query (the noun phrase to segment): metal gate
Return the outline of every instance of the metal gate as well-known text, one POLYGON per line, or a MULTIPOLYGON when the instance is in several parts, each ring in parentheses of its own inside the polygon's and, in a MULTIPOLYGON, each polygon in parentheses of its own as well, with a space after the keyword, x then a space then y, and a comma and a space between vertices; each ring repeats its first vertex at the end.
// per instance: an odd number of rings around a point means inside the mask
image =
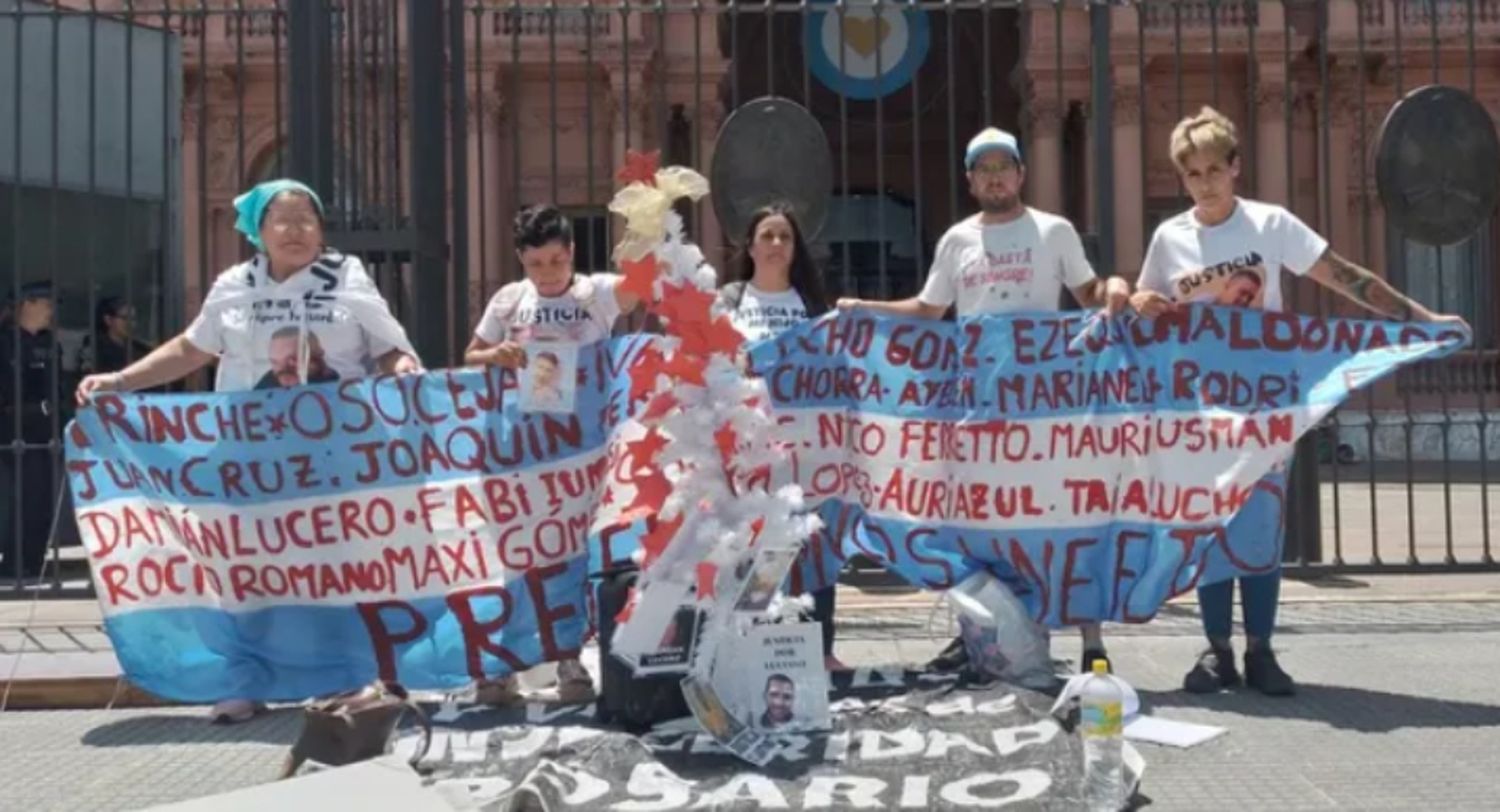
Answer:
MULTIPOLYGON (((0 0, 0 258, 12 302, 28 281, 51 280, 58 294, 59 391, 72 391, 81 345, 107 328, 94 312, 105 297, 118 296, 135 312, 137 338, 151 345, 183 328, 214 276, 246 253, 232 229, 232 196, 260 179, 289 173, 314 183, 330 206, 330 241, 365 257, 431 367, 455 362, 486 298, 515 275, 509 222, 520 204, 554 200, 573 217, 580 270, 608 270, 613 224, 605 207, 626 148, 661 149, 664 161, 708 169, 719 124, 742 103, 769 93, 801 102, 822 122, 835 158, 835 197, 814 249, 835 291, 873 297, 903 297, 917 290, 941 232, 971 210, 961 166, 962 144, 990 123, 1019 133, 1028 160, 1027 199, 1077 222, 1100 272, 1133 274, 1157 221, 1187 206, 1166 154, 1167 134, 1180 116, 1212 103, 1241 125, 1245 193, 1287 205, 1349 255, 1437 309, 1462 313, 1477 330, 1474 349, 1383 382, 1345 406, 1300 452, 1289 542, 1289 567, 1302 572, 1493 570, 1490 457, 1500 451, 1493 401, 1498 394, 1495 222, 1455 245, 1434 249, 1407 242, 1387 224, 1373 181, 1373 155, 1386 110, 1409 89, 1432 82, 1460 87, 1500 112, 1500 0, 1141 0, 1134 2, 599 0, 0 0)), ((16 476, 28 451, 61 461, 56 440, 19 438, 7 447, 3 548, 14 549, 42 500, 16 476)), ((708 205, 688 211, 689 227, 722 269, 740 235, 724 234, 708 205)), ((79 550, 65 546, 45 594, 80 594, 89 590, 79 550)), ((1298 310, 1353 315, 1317 289, 1288 280, 1298 310)), ((18 594, 20 582, 0 581, 0 593, 18 594)))

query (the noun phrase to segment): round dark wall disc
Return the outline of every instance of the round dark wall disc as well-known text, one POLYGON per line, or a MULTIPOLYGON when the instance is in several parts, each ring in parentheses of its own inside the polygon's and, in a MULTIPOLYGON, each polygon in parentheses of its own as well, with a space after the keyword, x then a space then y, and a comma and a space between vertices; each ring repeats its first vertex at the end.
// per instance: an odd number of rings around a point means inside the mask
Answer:
POLYGON ((1483 106, 1466 92, 1452 87, 1434 85, 1416 89, 1395 104, 1383 124, 1376 160, 1377 188, 1389 222, 1408 239, 1433 246, 1451 245, 1471 236, 1492 218, 1500 195, 1500 144, 1492 119, 1483 106))
POLYGON ((754 212, 767 204, 782 202, 792 207, 807 241, 813 240, 825 224, 833 182, 832 157, 823 127, 803 106, 779 97, 763 97, 741 105, 727 118, 717 137, 710 175, 713 206, 726 237, 739 244, 754 212))

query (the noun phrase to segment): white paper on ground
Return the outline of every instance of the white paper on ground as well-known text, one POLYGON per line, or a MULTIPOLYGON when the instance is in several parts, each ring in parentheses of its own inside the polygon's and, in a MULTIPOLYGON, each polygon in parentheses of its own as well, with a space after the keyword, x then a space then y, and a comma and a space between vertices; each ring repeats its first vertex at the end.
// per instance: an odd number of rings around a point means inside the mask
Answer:
POLYGON ((1124 736, 1127 740, 1187 748, 1201 744, 1225 733, 1225 728, 1141 715, 1137 715, 1127 721, 1124 727, 1124 736))
MULTIPOLYGON (((1187 748, 1206 742, 1226 732, 1225 728, 1151 717, 1140 713, 1141 705, 1138 692, 1120 677, 1111 675, 1110 679, 1120 688, 1122 695, 1122 711, 1125 721, 1123 735, 1127 740, 1187 748)), ((1069 679, 1061 691, 1052 709, 1053 715, 1060 715, 1068 703, 1078 695, 1087 679, 1093 675, 1079 674, 1069 679)))

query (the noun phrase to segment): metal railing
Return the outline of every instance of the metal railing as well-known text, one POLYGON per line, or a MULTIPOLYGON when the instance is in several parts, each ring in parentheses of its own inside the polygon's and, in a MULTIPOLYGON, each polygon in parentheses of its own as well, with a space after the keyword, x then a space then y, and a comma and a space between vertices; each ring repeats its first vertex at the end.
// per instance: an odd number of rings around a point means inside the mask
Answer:
MULTIPOLYGON (((1244 193, 1285 204, 1349 255, 1444 309, 1463 313, 1477 329, 1473 351, 1408 370, 1350 401, 1302 453, 1289 566, 1315 572, 1493 569, 1490 459, 1500 448, 1495 223, 1473 236, 1465 249, 1424 254, 1387 229, 1372 174, 1380 123, 1398 97, 1435 81, 1493 100, 1500 86, 1497 0, 1247 0, 1111 3, 851 0, 843 3, 688 0, 432 0, 414 8, 401 0, 70 0, 56 4, 0 0, 0 251, 10 299, 29 281, 51 281, 60 294, 56 326, 65 361, 52 374, 61 400, 79 373, 78 345, 100 340, 93 312, 104 297, 119 296, 136 309, 138 338, 154 344, 184 327, 215 275, 246 254, 232 230, 231 197, 260 178, 293 173, 315 180, 332 210, 331 237, 364 256, 432 367, 454 362, 487 296, 516 275, 508 222, 523 202, 555 200, 579 223, 581 263, 606 269, 615 168, 626 148, 661 148, 664 160, 708 170, 719 125, 742 103, 770 93, 802 102, 823 124, 835 159, 833 212, 813 248, 834 290, 872 297, 909 296, 921 283, 941 232, 971 211, 960 153, 970 135, 991 123, 1018 132, 1028 159, 1027 200, 1078 223, 1102 272, 1133 274, 1156 221, 1187 205, 1165 151, 1172 124, 1207 103, 1240 122, 1244 193)), ((18 411, 7 412, 0 545, 9 555, 51 503, 26 471, 60 473, 62 409, 52 410, 46 431, 25 433, 18 411)), ((690 225, 714 265, 724 268, 735 244, 702 202, 689 210, 690 225)), ((64 548, 67 564, 46 595, 88 592, 77 549, 64 548)), ((1335 312, 1327 295, 1289 280, 1292 303, 1305 312, 1335 312)), ((20 388, 14 358, 4 372, 20 388)))

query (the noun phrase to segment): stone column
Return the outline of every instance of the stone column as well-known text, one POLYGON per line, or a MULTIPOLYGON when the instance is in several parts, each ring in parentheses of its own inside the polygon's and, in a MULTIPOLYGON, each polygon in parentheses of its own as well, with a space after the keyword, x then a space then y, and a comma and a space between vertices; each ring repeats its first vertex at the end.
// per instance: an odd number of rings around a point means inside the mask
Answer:
POLYGON ((652 106, 652 89, 640 79, 643 70, 640 64, 626 66, 619 72, 612 73, 610 77, 610 96, 606 106, 612 126, 612 147, 610 159, 611 177, 622 161, 627 150, 648 151, 656 147, 647 140, 647 124, 652 106), (627 105, 627 80, 629 80, 627 105))
POLYGON ((1284 79, 1266 77, 1256 91, 1255 102, 1257 106, 1257 154, 1253 156, 1257 195, 1259 199, 1292 208, 1286 168, 1289 146, 1287 134, 1286 104, 1288 91, 1284 79))
POLYGON ((1030 206, 1053 213, 1061 213, 1064 205, 1063 186, 1064 174, 1061 137, 1063 109, 1054 96, 1044 91, 1028 100, 1026 112, 1028 139, 1026 160, 1027 172, 1025 195, 1030 206))
POLYGON ((1331 87, 1329 110, 1329 163, 1327 195, 1331 220, 1325 226, 1330 242, 1346 256, 1358 256, 1362 262, 1367 261, 1359 244, 1358 225, 1350 207, 1358 204, 1357 190, 1359 179, 1365 168, 1361 163, 1362 156, 1359 151, 1359 127, 1358 84, 1361 80, 1356 70, 1345 68, 1336 71, 1331 87))
POLYGON ((504 269, 508 264, 508 253, 500 238, 507 230, 505 213, 501 211, 504 174, 501 169, 508 157, 501 152, 501 136, 503 107, 499 94, 491 89, 469 94, 468 104, 467 160, 470 178, 468 188, 469 265, 468 284, 469 312, 466 316, 471 324, 476 320, 490 294, 500 286, 504 269))
MULTIPOLYGON (((701 201, 701 216, 698 221, 697 234, 692 236, 703 251, 706 259, 718 270, 722 280, 729 252, 725 250, 726 239, 714 208, 712 198, 716 190, 710 188, 710 194, 701 201)), ((703 121, 693 121, 694 135, 698 142, 700 160, 696 170, 708 177, 712 165, 717 135, 727 115, 722 104, 717 99, 704 98, 702 114, 703 121)), ((727 235, 732 239, 737 239, 739 235, 727 235)))
POLYGON ((201 266, 205 260, 201 255, 200 228, 209 203, 200 196, 199 153, 200 124, 197 106, 184 103, 182 107, 181 135, 182 141, 181 159, 182 207, 182 254, 185 282, 183 306, 185 323, 192 320, 207 292, 204 283, 211 284, 217 273, 211 268, 206 270, 201 266))
POLYGON ((1139 273, 1144 254, 1144 197, 1145 169, 1141 164, 1142 126, 1140 118, 1140 87, 1133 84, 1118 84, 1114 89, 1113 112, 1113 137, 1112 152, 1114 168, 1115 255, 1116 263, 1115 273, 1134 279, 1139 273))

